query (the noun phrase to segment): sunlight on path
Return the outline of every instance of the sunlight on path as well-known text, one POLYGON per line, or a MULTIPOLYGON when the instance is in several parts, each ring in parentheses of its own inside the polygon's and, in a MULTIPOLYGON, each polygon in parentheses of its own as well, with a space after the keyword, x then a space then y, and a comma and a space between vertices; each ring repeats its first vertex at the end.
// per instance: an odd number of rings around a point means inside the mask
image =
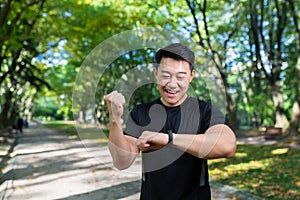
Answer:
POLYGON ((93 157, 85 148, 80 141, 42 127, 35 127, 30 129, 26 129, 24 135, 19 139, 19 143, 12 154, 12 158, 9 162, 4 176, 5 181, 2 183, 0 192, 5 193, 4 199, 125 199, 137 199, 139 194, 140 182, 140 176, 136 173, 122 173, 111 168, 111 159, 105 146, 104 147, 91 143, 88 150, 95 149, 95 154, 101 155, 101 162, 93 157))

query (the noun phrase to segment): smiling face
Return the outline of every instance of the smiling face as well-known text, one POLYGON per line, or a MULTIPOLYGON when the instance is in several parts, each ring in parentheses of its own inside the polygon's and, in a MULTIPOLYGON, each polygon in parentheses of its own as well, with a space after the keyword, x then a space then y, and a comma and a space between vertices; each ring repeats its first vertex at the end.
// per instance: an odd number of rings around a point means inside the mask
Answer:
POLYGON ((187 97, 186 93, 188 89, 189 84, 192 80, 194 76, 194 70, 191 71, 189 63, 183 60, 177 60, 167 57, 163 57, 160 62, 159 66, 154 69, 154 74, 157 81, 157 86, 159 91, 161 95, 161 100, 164 105, 172 107, 180 105, 187 97))

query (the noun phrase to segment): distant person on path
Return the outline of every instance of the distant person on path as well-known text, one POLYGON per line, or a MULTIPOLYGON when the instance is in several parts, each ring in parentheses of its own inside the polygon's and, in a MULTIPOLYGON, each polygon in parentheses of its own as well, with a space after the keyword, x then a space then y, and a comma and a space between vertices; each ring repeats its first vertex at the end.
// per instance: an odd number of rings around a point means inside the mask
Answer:
POLYGON ((24 125, 27 129, 29 127, 27 119, 25 119, 23 125, 24 123, 24 125))
POLYGON ((121 170, 130 167, 139 153, 142 152, 142 185, 140 199, 145 200, 195 200, 199 199, 204 200, 211 199, 211 193, 209 183, 207 159, 225 158, 234 156, 236 148, 236 140, 235 135, 229 126, 225 124, 225 118, 223 114, 211 104, 187 95, 187 91, 190 83, 195 75, 194 66, 194 53, 187 47, 179 43, 175 43, 157 51, 155 57, 157 64, 153 71, 161 97, 153 101, 139 105, 132 110, 127 120, 125 130, 122 129, 122 124, 123 106, 125 103, 125 98, 121 93, 114 91, 105 96, 110 116, 109 148, 115 167, 121 170))
POLYGON ((18 116, 17 123, 17 130, 21 133, 23 133, 23 120, 21 116, 18 116))

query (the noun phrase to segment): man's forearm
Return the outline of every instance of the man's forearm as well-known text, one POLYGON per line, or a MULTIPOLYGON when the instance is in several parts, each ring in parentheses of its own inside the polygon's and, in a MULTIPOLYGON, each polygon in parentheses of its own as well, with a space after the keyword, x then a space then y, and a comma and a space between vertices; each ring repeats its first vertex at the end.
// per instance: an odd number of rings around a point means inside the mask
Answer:
POLYGON ((236 139, 234 134, 232 130, 228 126, 219 124, 221 125, 216 125, 211 127, 203 134, 199 134, 195 135, 191 134, 174 134, 173 145, 177 148, 189 153, 197 157, 202 158, 208 159, 233 157, 236 149, 236 139))
POLYGON ((127 138, 123 133, 122 127, 121 118, 119 119, 111 119, 110 125, 109 140, 108 146, 113 160, 114 166, 120 170, 128 168, 132 163, 136 157, 137 153, 138 153, 136 149, 133 144, 134 144, 134 139, 127 138))

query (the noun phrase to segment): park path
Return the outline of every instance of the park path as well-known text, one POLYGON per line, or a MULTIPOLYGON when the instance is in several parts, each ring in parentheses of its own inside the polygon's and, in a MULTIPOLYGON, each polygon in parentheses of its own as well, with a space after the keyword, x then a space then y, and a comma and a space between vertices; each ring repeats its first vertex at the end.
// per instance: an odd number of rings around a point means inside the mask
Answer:
POLYGON ((1 181, 0 191, 2 195, 2 199, 22 200, 29 199, 89 199, 93 200, 116 199, 137 199, 139 194, 140 177, 138 173, 122 173, 113 169, 110 165, 111 161, 106 146, 102 146, 91 143, 84 142, 87 147, 87 149, 79 139, 62 134, 36 125, 24 131, 24 135, 20 136, 18 143, 11 155, 12 157, 9 161, 1 181), (98 156, 94 156, 92 151, 98 152, 98 156))
MULTIPOLYGON (((117 199, 130 200, 135 200, 139 198, 140 182, 140 162, 139 158, 129 171, 121 172, 113 169, 111 165, 111 159, 106 146, 104 146, 86 141, 80 141, 78 138, 67 136, 56 131, 48 129, 37 124, 25 130, 23 135, 18 139, 18 143, 11 155, 11 157, 1 179, 0 192, 0 199, 11 200, 57 199, 72 200, 80 199, 97 200, 113 200, 117 199)), ((222 186, 213 187, 213 199, 230 199, 230 194, 222 190, 222 186)))

